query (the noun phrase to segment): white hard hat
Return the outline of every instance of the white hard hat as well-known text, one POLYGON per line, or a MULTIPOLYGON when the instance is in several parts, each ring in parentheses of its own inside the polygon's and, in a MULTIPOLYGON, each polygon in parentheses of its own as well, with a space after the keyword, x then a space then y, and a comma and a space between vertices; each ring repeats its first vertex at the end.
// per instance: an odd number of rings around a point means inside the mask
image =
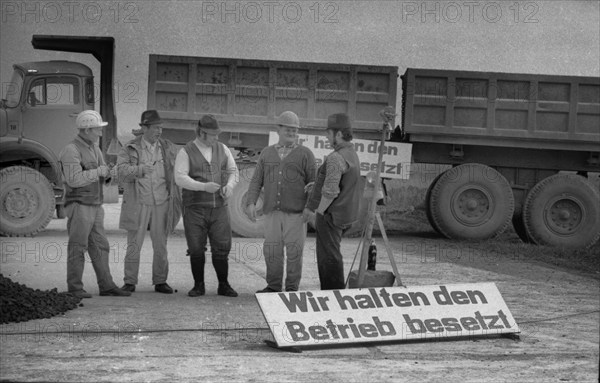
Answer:
POLYGON ((97 112, 93 110, 86 110, 79 113, 76 119, 76 125, 78 129, 82 129, 100 127, 108 126, 108 122, 103 122, 101 115, 97 112))
POLYGON ((277 119, 277 124, 281 126, 290 127, 299 129, 300 128, 299 123, 299 119, 297 115, 293 112, 289 111, 284 111, 277 119))

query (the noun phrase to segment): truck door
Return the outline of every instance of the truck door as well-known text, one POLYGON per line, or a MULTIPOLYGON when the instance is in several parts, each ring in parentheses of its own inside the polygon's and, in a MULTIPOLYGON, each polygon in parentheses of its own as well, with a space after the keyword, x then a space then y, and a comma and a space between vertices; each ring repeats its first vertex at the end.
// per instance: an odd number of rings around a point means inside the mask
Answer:
POLYGON ((56 154, 76 135, 75 120, 77 114, 83 110, 82 89, 80 77, 74 76, 64 76, 57 76, 37 77, 30 82, 25 94, 26 98, 23 110, 23 135, 27 138, 32 139, 44 144, 56 154))

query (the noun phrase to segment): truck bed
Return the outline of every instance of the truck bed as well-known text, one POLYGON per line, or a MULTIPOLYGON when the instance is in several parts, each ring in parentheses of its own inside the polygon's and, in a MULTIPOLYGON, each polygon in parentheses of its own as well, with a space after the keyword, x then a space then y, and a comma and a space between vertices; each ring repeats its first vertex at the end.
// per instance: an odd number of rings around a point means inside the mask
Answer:
POLYGON ((378 138, 377 131, 381 129, 380 110, 389 105, 395 105, 398 72, 397 67, 257 60, 159 55, 150 55, 148 98, 148 108, 157 109, 166 121, 164 135, 181 142, 184 134, 189 140, 200 117, 208 113, 215 115, 224 131, 242 142, 241 146, 265 145, 277 115, 287 110, 294 111, 298 115, 307 134, 321 133, 329 114, 340 112, 348 113, 359 138, 378 138))
POLYGON ((583 77, 482 72, 418 69, 409 68, 402 77, 403 99, 403 126, 412 143, 421 142, 441 143, 495 147, 518 147, 522 148, 600 152, 600 79, 596 77, 583 77))

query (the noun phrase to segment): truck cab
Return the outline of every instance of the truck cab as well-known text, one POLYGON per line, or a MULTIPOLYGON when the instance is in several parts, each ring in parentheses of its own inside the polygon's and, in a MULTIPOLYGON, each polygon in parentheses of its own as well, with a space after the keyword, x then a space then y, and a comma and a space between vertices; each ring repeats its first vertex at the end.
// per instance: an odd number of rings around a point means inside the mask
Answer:
POLYGON ((64 190, 58 156, 61 150, 75 135, 75 118, 78 113, 86 109, 94 109, 94 85, 92 72, 90 68, 80 63, 65 61, 46 61, 15 64, 11 81, 6 87, 6 92, 1 104, 0 119, 0 172, 2 179, 2 184, 0 215, 2 219, 0 231, 3 235, 32 235, 44 228, 52 217, 56 206, 57 214, 61 218, 64 190))
MULTIPOLYGON (((95 87, 92 69, 80 63, 61 60, 51 61, 31 62, 14 65, 14 72, 11 82, 3 85, 5 95, 0 104, 0 236, 31 236, 44 229, 53 216, 56 207, 57 218, 64 218, 63 200, 64 192, 62 171, 58 161, 59 154, 63 147, 76 136, 75 119, 78 113, 84 110, 95 109, 95 87)), ((105 160, 112 162, 121 145, 116 138, 117 125, 113 93, 114 37, 91 36, 33 35, 32 44, 35 49, 91 54, 100 63, 99 90, 100 115, 109 123, 104 129, 100 144, 105 160)), ((104 185, 104 202, 114 202, 118 200, 117 184, 104 185)))

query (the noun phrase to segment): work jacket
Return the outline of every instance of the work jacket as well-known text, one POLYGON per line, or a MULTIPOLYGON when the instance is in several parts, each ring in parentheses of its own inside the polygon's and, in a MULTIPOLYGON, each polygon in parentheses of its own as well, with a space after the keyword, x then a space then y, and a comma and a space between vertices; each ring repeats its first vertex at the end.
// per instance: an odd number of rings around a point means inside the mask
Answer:
MULTIPOLYGON (((143 178, 142 167, 139 160, 142 149, 142 136, 138 136, 123 147, 118 155, 117 164, 119 183, 123 189, 123 200, 120 217, 119 228, 127 230, 137 230, 139 226, 139 220, 141 205, 139 198, 138 179, 143 178)), ((167 234, 171 233, 179 221, 181 216, 181 189, 175 184, 173 171, 178 148, 171 141, 163 139, 158 140, 162 152, 164 171, 167 189, 169 195, 168 200, 167 234)))

